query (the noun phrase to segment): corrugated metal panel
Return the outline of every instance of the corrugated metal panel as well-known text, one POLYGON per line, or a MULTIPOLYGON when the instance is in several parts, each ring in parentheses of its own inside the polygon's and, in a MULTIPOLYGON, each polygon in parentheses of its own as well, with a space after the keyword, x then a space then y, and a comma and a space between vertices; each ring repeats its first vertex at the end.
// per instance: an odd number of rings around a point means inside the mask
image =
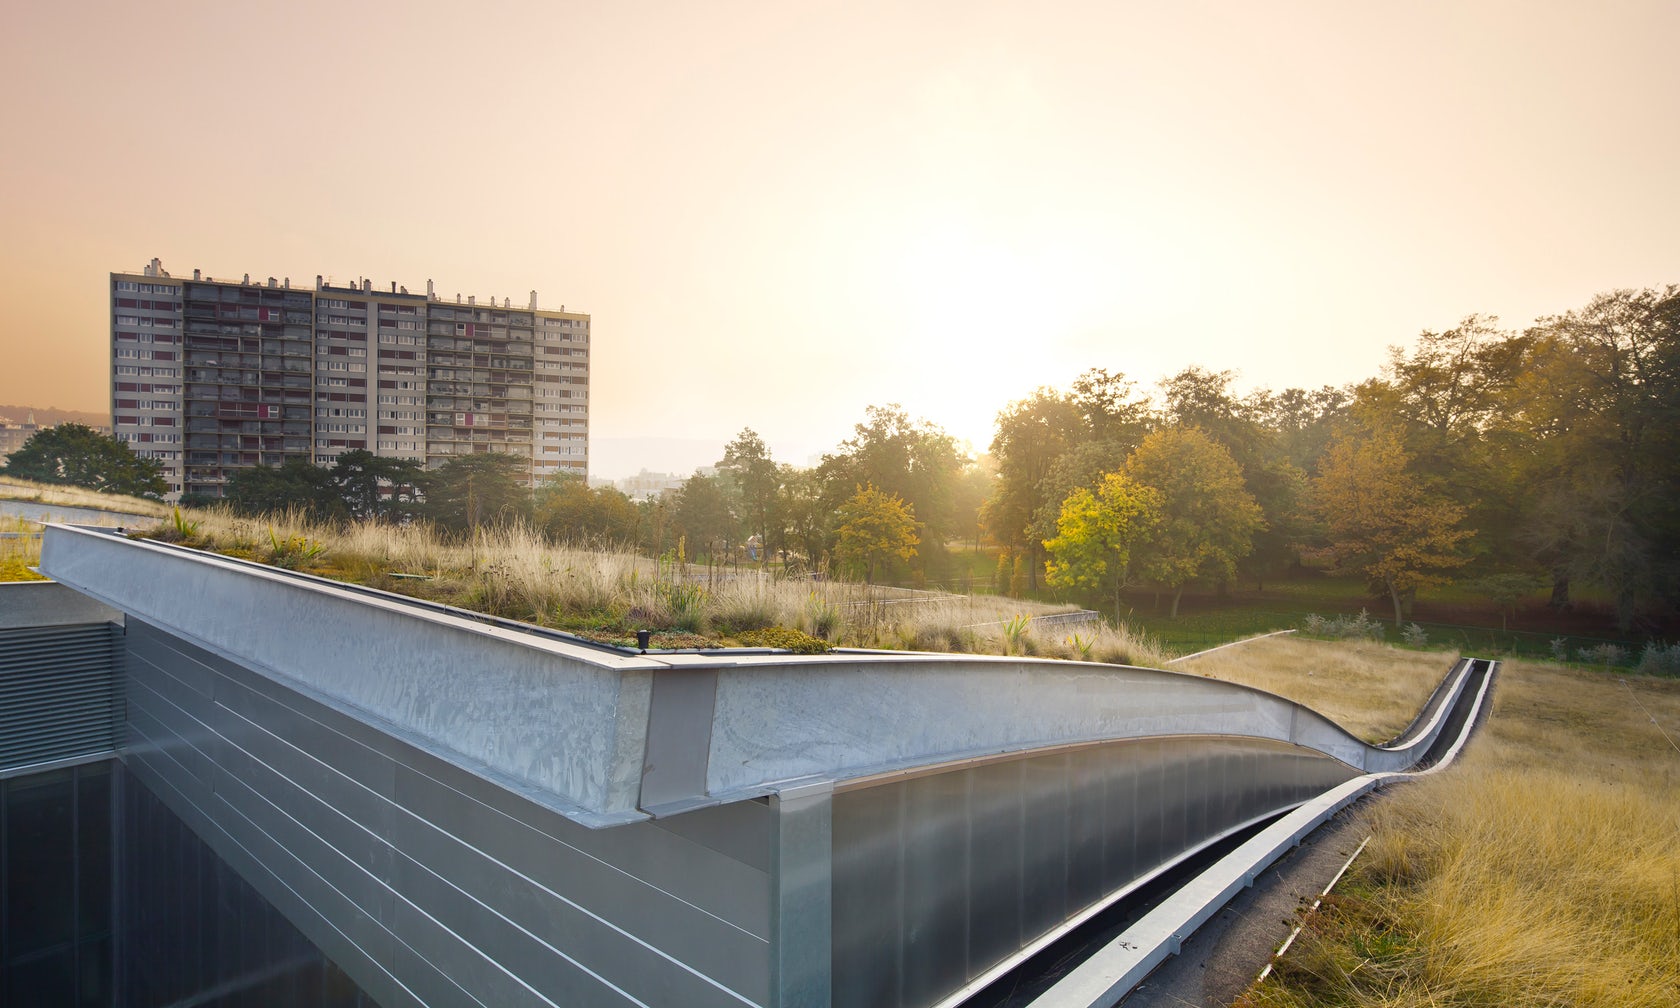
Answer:
POLYGON ((383 1005, 387 992, 435 1004, 542 1005, 673 1005, 726 1008, 769 1003, 770 810, 762 803, 746 802, 598 831, 587 829, 495 782, 469 774, 344 711, 335 709, 139 619, 131 619, 125 643, 128 699, 126 765, 188 826, 383 1005))
POLYGON ((119 663, 120 628, 110 623, 0 630, 0 773, 38 764, 113 752, 118 721, 116 713, 120 698, 119 663))
POLYGON ((1117 892, 1236 827, 1291 806, 1354 776, 1355 770, 1328 756, 1273 740, 1236 737, 1166 736, 1016 757, 836 792, 832 813, 832 1004, 838 1008, 925 1008, 938 1003, 1025 947, 1117 892))

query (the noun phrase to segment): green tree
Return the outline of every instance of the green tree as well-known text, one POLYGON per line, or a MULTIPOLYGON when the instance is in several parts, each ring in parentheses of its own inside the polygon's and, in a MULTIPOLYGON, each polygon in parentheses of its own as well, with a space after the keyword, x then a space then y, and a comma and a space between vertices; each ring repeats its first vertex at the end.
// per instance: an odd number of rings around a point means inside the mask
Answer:
POLYGON ((1160 496, 1160 517, 1136 558, 1141 573, 1172 591, 1171 617, 1176 617, 1184 586, 1193 579, 1205 577, 1223 581, 1234 577, 1237 561, 1250 552, 1254 535, 1263 525, 1262 511, 1245 486, 1241 470, 1226 448, 1196 428, 1170 428, 1148 435, 1126 462, 1126 474, 1136 483, 1153 488, 1160 496))
POLYGON ((918 524, 912 507, 896 495, 890 495, 870 485, 864 485, 838 510, 836 555, 841 563, 863 569, 866 583, 872 583, 878 566, 894 559, 907 561, 915 556, 920 539, 917 533, 918 524))
POLYGON ((38 431, 9 456, 1 472, 13 477, 44 483, 79 486, 101 492, 161 499, 168 488, 163 479, 161 466, 156 460, 137 457, 125 442, 81 424, 65 423, 38 431))
POLYGON ((1465 511, 1456 502, 1429 490, 1426 482, 1408 468, 1409 459, 1395 432, 1382 432, 1363 440, 1343 438, 1332 445, 1311 488, 1311 503, 1325 530, 1329 554, 1336 570, 1361 572, 1387 592, 1393 604, 1396 628, 1403 624, 1418 591, 1448 583, 1446 573, 1466 563, 1462 545, 1473 533, 1458 526, 1465 511))
MULTIPOLYGON (((990 452, 999 469, 992 493, 982 508, 981 517, 991 538, 1011 552, 1026 557, 1034 584, 1043 556, 1043 536, 1035 534, 1034 519, 1044 505, 1040 488, 1059 458, 1088 435, 1088 424, 1071 398, 1042 387, 1028 398, 1011 404, 998 414, 990 452)), ((1052 506, 1059 506, 1062 494, 1057 496, 1052 506)))
POLYGON ((677 492, 674 507, 674 522, 680 534, 686 539, 688 553, 697 557, 703 554, 715 561, 725 560, 737 523, 717 478, 696 474, 688 479, 677 492))
POLYGON ((1043 543, 1050 556, 1046 569, 1046 579, 1052 586, 1090 589, 1113 600, 1117 620, 1121 612, 1120 592, 1129 584, 1134 549, 1149 535, 1160 518, 1160 495, 1155 489, 1138 484, 1121 472, 1107 474, 1095 491, 1081 486, 1068 496, 1060 509, 1055 536, 1043 543))
POLYGON ((899 497, 911 507, 924 529, 923 539, 934 549, 948 540, 955 529, 954 493, 956 483, 966 461, 950 435, 927 420, 913 421, 898 403, 884 407, 869 406, 865 421, 855 426, 853 438, 841 443, 839 452, 825 457, 820 470, 830 502, 836 504, 848 498, 856 486, 871 485, 890 496, 899 497))
POLYGON ((1268 431, 1283 459, 1298 470, 1309 472, 1324 454, 1331 440, 1348 425, 1350 404, 1354 394, 1352 388, 1323 386, 1313 391, 1291 387, 1277 393, 1259 392, 1251 397, 1251 409, 1258 422, 1268 431))
POLYGON ((646 556, 661 557, 675 545, 677 533, 675 529, 675 508, 672 494, 660 494, 634 503, 637 511, 635 541, 646 556))
POLYGON ((783 464, 779 474, 780 492, 777 513, 783 517, 790 552, 803 555, 806 569, 813 572, 822 570, 832 547, 833 513, 825 504, 824 489, 818 471, 809 469, 798 470, 783 464))
POLYGON ((381 457, 363 448, 339 454, 327 474, 330 482, 349 514, 360 519, 402 520, 416 512, 416 486, 420 481, 423 467, 410 459, 381 457))
POLYGON ((1268 439, 1267 432, 1254 416, 1256 400, 1239 399, 1229 390, 1237 375, 1232 371, 1212 372, 1197 366, 1191 366, 1160 382, 1164 401, 1164 426, 1186 430, 1197 429, 1207 438, 1225 447, 1231 456, 1243 467, 1256 460, 1268 439))
POLYGON ((1120 373, 1098 368, 1086 371, 1073 382, 1069 398, 1084 419, 1089 436, 1093 440, 1118 444, 1129 450, 1139 442, 1155 424, 1153 408, 1147 396, 1140 396, 1135 390, 1135 383, 1120 373))
POLYGON ((1115 471, 1148 430, 1152 417, 1148 399, 1137 396, 1132 382, 1120 374, 1094 368, 1080 375, 1066 394, 1043 388, 999 413, 991 451, 999 469, 993 492, 982 509, 982 519, 991 537, 1021 561, 1022 591, 1036 590, 1039 572, 1044 568, 1044 541, 1054 535, 1063 500, 1077 487, 1096 488, 1105 473, 1115 471))
MULTIPOLYGON (((716 468, 738 502, 736 513, 744 519, 748 534, 759 536, 761 565, 767 562, 772 548, 780 548, 780 542, 772 543, 771 516, 777 505, 778 471, 768 448, 758 434, 750 428, 745 428, 725 448, 724 455, 716 468)), ((776 540, 782 538, 777 528, 776 540)))
POLYGON ((278 466, 254 466, 233 470, 225 487, 225 501, 239 513, 252 516, 277 514, 291 510, 302 510, 319 520, 330 521, 344 518, 350 513, 329 469, 315 465, 309 459, 293 456, 278 466))
POLYGON ((472 532, 482 527, 510 524, 529 519, 531 509, 531 493, 524 484, 528 471, 528 459, 508 453, 485 452, 455 457, 421 476, 421 486, 424 496, 423 514, 443 528, 458 532, 472 532))

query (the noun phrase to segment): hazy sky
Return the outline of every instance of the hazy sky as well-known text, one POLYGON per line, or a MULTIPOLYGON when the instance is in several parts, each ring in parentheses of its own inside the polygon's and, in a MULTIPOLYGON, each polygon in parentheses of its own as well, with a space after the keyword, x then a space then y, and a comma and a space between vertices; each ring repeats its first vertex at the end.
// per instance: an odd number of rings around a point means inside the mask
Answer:
POLYGON ((11 5, 0 47, 0 293, 0 402, 108 409, 107 273, 161 258, 173 275, 328 277, 514 299, 593 313, 592 472, 624 476, 646 460, 622 453, 620 439, 674 437, 721 443, 750 425, 788 462, 834 447, 872 404, 897 402, 984 450, 1003 405, 1098 365, 1150 384, 1191 364, 1240 372, 1240 388, 1336 385, 1376 374, 1389 347, 1481 312, 1517 328, 1610 289, 1680 283, 1680 3, 1159 3, 563 3, 224 3, 35 3, 11 5))

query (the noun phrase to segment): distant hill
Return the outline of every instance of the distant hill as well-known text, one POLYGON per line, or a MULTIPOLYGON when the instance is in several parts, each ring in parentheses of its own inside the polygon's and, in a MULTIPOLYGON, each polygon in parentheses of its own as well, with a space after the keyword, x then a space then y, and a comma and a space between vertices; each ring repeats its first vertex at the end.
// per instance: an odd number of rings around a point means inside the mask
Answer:
POLYGON ((27 421, 30 414, 34 414, 35 422, 42 427, 55 426, 62 423, 73 422, 97 428, 110 428, 111 420, 109 413, 22 405, 0 404, 0 417, 13 423, 21 424, 27 421))

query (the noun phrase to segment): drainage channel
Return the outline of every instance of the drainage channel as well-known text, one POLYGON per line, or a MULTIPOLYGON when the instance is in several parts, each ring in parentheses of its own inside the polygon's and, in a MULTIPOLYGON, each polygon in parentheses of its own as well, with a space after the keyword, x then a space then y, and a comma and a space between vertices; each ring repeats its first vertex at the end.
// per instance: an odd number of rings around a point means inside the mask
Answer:
POLYGON ((1196 853, 1158 875, 961 1003, 961 1008, 1027 1008, 1093 955, 1113 943, 1156 906, 1280 818, 1281 814, 1252 825, 1196 853))
POLYGON ((1443 770, 1456 757, 1483 716, 1498 662, 1472 658, 1463 687, 1436 740, 1419 761, 1407 770, 1357 778, 1274 819, 1257 824, 1192 856, 1124 898, 962 1003, 962 1008, 1105 1008, 1117 1004, 1156 967, 1177 952, 1178 944, 1287 851, 1346 806, 1380 786, 1443 770))

